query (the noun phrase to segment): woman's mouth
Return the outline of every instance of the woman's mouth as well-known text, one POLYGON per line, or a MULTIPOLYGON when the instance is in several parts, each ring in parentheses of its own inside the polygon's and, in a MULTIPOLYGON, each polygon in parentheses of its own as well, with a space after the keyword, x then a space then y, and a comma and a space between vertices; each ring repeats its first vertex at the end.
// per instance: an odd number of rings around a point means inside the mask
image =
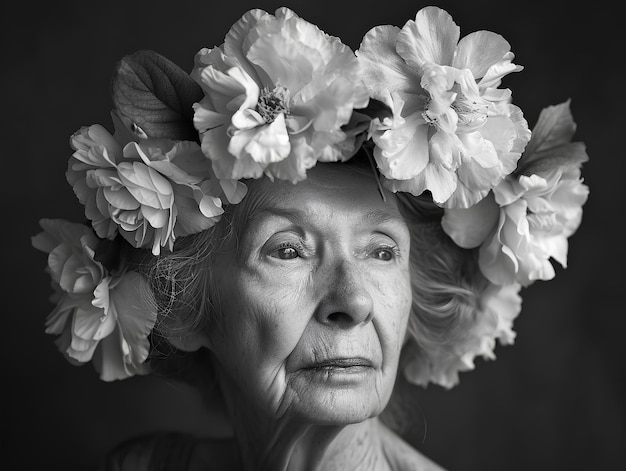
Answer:
POLYGON ((309 366, 305 367, 306 370, 319 370, 345 369, 372 368, 372 363, 370 360, 363 358, 358 357, 354 358, 335 358, 315 362, 309 366))
POLYGON ((305 374, 309 375, 311 379, 333 384, 337 386, 347 386, 359 384, 374 372, 374 367, 372 362, 367 359, 358 357, 356 358, 334 358, 315 362, 301 369, 305 374))

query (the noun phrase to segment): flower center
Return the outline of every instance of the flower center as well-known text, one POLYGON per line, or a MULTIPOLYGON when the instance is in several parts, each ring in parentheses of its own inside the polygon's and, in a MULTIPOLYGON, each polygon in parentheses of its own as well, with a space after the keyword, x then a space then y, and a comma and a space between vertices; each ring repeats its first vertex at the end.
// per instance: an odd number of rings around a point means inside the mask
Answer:
MULTIPOLYGON (((455 99, 450 106, 457 116, 457 120, 456 127, 465 132, 472 131, 480 127, 486 122, 488 115, 488 104, 469 99, 461 92, 457 92, 455 99)), ((450 123, 447 119, 431 109, 432 98, 426 105, 422 115, 426 123, 438 129, 448 129, 445 123, 450 123)))
POLYGON ((462 93, 458 92, 454 102, 452 103, 451 108, 456 112, 458 119, 458 126, 462 126, 466 128, 475 129, 482 126, 485 122, 487 118, 488 105, 469 99, 462 93))
POLYGON ((559 226, 556 213, 555 211, 547 211, 540 213, 536 213, 531 211, 527 209, 527 214, 526 216, 531 232, 537 232, 549 234, 549 233, 553 232, 554 228, 559 226))
POLYGON ((267 87, 265 87, 261 90, 258 102, 255 110, 259 113, 266 123, 272 123, 279 114, 289 114, 289 103, 290 97, 289 90, 283 86, 277 85, 272 91, 267 87))

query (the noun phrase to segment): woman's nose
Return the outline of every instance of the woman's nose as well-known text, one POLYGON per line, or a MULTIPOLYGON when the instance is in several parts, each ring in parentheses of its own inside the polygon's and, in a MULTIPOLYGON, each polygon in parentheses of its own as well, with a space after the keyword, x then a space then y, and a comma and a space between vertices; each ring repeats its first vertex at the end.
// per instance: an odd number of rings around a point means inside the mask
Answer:
POLYGON ((324 324, 345 328, 367 322, 371 319, 373 306, 372 295, 365 282, 362 270, 356 263, 344 260, 337 263, 321 274, 321 285, 323 290, 316 314, 317 320, 324 324))

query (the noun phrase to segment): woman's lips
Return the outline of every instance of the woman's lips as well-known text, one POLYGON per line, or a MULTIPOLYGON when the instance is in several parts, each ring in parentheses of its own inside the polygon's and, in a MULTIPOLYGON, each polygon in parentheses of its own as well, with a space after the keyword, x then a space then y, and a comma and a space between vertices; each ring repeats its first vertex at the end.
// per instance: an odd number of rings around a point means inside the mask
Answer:
POLYGON ((316 360, 307 364, 299 370, 306 377, 311 381, 310 385, 315 384, 323 385, 323 387, 331 387, 346 388, 359 387, 369 382, 376 369, 374 364, 371 360, 361 357, 344 357, 340 358, 332 358, 321 360, 316 360))
POLYGON ((310 365, 305 367, 305 369, 316 369, 339 368, 373 367, 372 362, 368 359, 356 357, 357 358, 336 358, 319 361, 316 361, 310 365))

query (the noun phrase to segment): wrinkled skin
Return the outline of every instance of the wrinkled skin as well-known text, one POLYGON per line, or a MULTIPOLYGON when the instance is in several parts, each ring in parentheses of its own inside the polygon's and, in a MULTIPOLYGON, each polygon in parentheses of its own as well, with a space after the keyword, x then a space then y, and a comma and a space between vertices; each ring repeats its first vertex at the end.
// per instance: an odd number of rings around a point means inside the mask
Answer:
POLYGON ((221 389, 231 412, 240 464, 245 469, 320 469, 350 469, 370 463, 365 469, 390 469, 381 447, 378 416, 387 404, 394 385, 411 304, 409 265, 409 232, 391 192, 382 197, 371 174, 339 164, 319 164, 309 172, 308 180, 294 184, 265 179, 252 182, 247 196, 234 219, 235 235, 218 255, 214 268, 217 278, 219 328, 206 329, 202 343, 214 353, 221 389))

